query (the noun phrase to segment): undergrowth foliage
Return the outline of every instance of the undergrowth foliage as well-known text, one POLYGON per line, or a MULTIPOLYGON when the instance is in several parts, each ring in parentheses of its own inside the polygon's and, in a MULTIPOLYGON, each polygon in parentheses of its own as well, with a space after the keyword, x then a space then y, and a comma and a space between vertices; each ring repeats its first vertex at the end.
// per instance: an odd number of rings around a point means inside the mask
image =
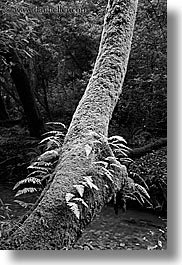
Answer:
MULTIPOLYGON (((93 174, 95 170, 100 177, 106 178, 108 184, 105 184, 105 188, 111 189, 113 193, 114 203, 114 208, 116 215, 118 212, 118 207, 122 207, 123 210, 126 210, 126 200, 135 200, 143 205, 147 202, 151 207, 150 197, 147 191, 148 187, 143 178, 137 175, 133 177, 138 178, 139 182, 143 184, 143 186, 138 183, 135 183, 133 178, 128 177, 128 173, 123 179, 123 187, 117 187, 113 180, 116 169, 120 171, 122 175, 123 169, 126 173, 128 165, 134 161, 127 157, 130 150, 131 149, 127 147, 127 143, 122 136, 113 136, 105 140, 110 147, 113 153, 113 156, 109 156, 100 161, 92 161, 91 165, 93 174)), ((79 206, 81 204, 88 208, 87 204, 84 200, 84 193, 85 189, 95 190, 96 193, 99 189, 93 182, 93 176, 86 176, 78 185, 74 185, 75 191, 76 189, 76 194, 71 193, 67 193, 65 197, 66 203, 70 209, 79 220, 81 216, 81 212, 79 206)), ((93 147, 86 143, 85 149, 87 160, 90 154, 94 152, 93 147)), ((94 143, 101 143, 98 139, 94 143)), ((104 138, 102 135, 99 137, 104 138)))
MULTIPOLYGON (((58 161, 61 150, 62 145, 65 135, 66 127, 63 123, 59 122, 49 122, 45 124, 50 130, 42 135, 43 139, 42 139, 39 144, 42 148, 43 152, 35 161, 34 160, 28 168, 29 173, 26 178, 16 183, 13 189, 17 191, 14 197, 18 197, 22 195, 38 192, 36 194, 40 194, 52 179, 54 175, 54 171, 58 161)), ((19 200, 14 200, 23 207, 27 208, 28 206, 32 206, 32 203, 27 203, 23 201, 19 200)))
MULTIPOLYGON (((93 141, 93 145, 87 144, 85 146, 86 159, 91 159, 91 166, 90 168, 92 173, 87 176, 83 176, 83 179, 78 183, 73 186, 73 190, 65 195, 66 204, 79 220, 81 216, 81 207, 83 206, 87 208, 89 207, 84 198, 85 190, 88 190, 92 192, 97 192, 99 189, 94 180, 94 173, 105 179, 106 183, 104 188, 111 189, 113 194, 114 209, 116 214, 118 213, 118 209, 120 206, 124 210, 126 210, 126 200, 135 200, 143 205, 146 203, 151 206, 150 197, 147 191, 148 187, 145 181, 137 173, 129 176, 127 172, 130 164, 134 162, 128 156, 130 149, 127 145, 127 143, 123 137, 119 136, 114 136, 107 138, 102 135, 97 135, 97 140, 93 141), (97 161, 94 154, 103 151, 97 147, 102 146, 103 142, 110 148, 112 155, 105 157, 100 156, 102 160, 97 161), (122 185, 117 187, 114 181, 114 175, 116 171, 121 173, 125 172, 122 185)), ((18 197, 27 194, 32 194, 36 192, 40 195, 40 194, 48 184, 52 181, 57 163, 60 155, 65 134, 66 129, 65 125, 59 122, 49 122, 47 124, 51 130, 43 134, 43 138, 40 142, 43 152, 28 168, 29 172, 28 176, 24 179, 17 182, 13 189, 17 190, 15 197, 18 197)), ((32 206, 32 203, 28 203, 24 201, 15 199, 15 201, 23 207, 32 206)))
POLYGON ((122 168, 124 165, 127 169, 127 173, 128 172, 127 176, 123 179, 124 181, 122 189, 117 191, 113 196, 115 213, 117 214, 118 212, 118 207, 121 207, 125 212, 126 208, 126 204, 127 200, 135 200, 142 205, 146 205, 146 203, 150 206, 151 206, 150 197, 148 191, 148 187, 144 179, 138 175, 133 174, 132 176, 129 171, 129 167, 134 161, 128 157, 128 155, 131 149, 127 147, 127 143, 123 137, 119 136, 113 136, 108 139, 108 142, 114 154, 115 158, 113 161, 113 157, 109 157, 104 160, 106 160, 110 162, 110 166, 111 168, 110 172, 114 174, 114 169, 117 168, 121 170, 122 172, 122 168))

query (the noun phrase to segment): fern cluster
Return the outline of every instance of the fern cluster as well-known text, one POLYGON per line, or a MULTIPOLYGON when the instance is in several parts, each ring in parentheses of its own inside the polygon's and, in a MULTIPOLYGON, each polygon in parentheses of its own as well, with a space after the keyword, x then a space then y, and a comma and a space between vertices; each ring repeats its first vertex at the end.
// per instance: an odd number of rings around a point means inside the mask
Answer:
MULTIPOLYGON (((135 173, 129 173, 129 177, 128 175, 124 180, 124 184, 122 190, 122 200, 126 202, 128 200, 135 200, 143 206, 146 202, 149 206, 153 206, 152 205, 150 201, 150 196, 148 192, 146 191, 149 190, 149 189, 145 181, 142 177, 135 173)), ((112 164, 111 165, 115 167, 119 167, 119 168, 123 165, 127 166, 128 169, 130 165, 134 161, 128 157, 128 155, 131 149, 126 146, 127 142, 122 138, 124 137, 117 136, 113 136, 108 139, 109 144, 112 149, 117 161, 119 161, 119 165, 118 163, 112 164)), ((114 194, 114 198, 116 198, 116 194, 114 194)), ((108 159, 112 161, 110 158, 105 159, 108 160, 108 159)), ((115 200, 113 202, 117 203, 115 200)))
MULTIPOLYGON (((101 161, 95 161, 91 163, 92 169, 97 172, 98 175, 107 179, 109 185, 106 184, 105 187, 108 188, 110 187, 113 191, 114 195, 113 194, 114 200, 114 205, 118 205, 117 198, 118 198, 117 193, 122 193, 122 199, 123 201, 130 200, 136 200, 143 205, 146 202, 151 205, 150 201, 150 197, 147 191, 148 188, 145 182, 141 177, 136 174, 133 175, 134 178, 128 177, 127 170, 128 165, 134 161, 127 157, 129 152, 130 152, 130 148, 127 147, 126 142, 123 137, 119 136, 113 136, 109 138, 108 137, 107 142, 111 149, 112 149, 113 155, 105 158, 101 161), (117 187, 113 180, 115 172, 115 170, 119 171, 121 175, 122 173, 123 181, 122 192, 120 190, 121 187, 117 187), (134 182, 137 180, 144 185, 143 186, 136 182, 134 182)), ((94 188, 97 192, 98 188, 94 183, 91 176, 86 176, 88 177, 83 177, 83 181, 77 185, 74 186, 77 192, 78 196, 72 193, 67 193, 65 197, 67 205, 79 220, 80 217, 79 204, 83 204, 86 208, 88 206, 83 199, 83 197, 85 186, 91 190, 94 188)), ((85 149, 87 160, 93 150, 93 146, 86 144, 85 149)), ((98 140, 94 142, 100 143, 98 140)))
POLYGON ((73 185, 73 186, 76 191, 77 195, 76 195, 72 193, 67 193, 65 197, 66 203, 67 205, 77 218, 80 219, 80 215, 79 204, 81 204, 88 208, 88 204, 84 201, 83 196, 86 188, 90 189, 91 190, 99 190, 98 188, 93 182, 92 176, 85 176, 87 177, 83 177, 83 179, 79 184, 73 185))
MULTIPOLYGON (((112 155, 104 158, 102 161, 91 161, 92 171, 96 171, 100 176, 107 179, 109 185, 105 185, 106 188, 111 188, 114 194, 114 203, 117 204, 116 197, 117 199, 117 193, 122 188, 122 196, 123 200, 137 200, 140 204, 144 204, 146 202, 151 205, 150 201, 150 197, 147 191, 148 188, 145 182, 139 175, 135 174, 128 176, 127 171, 128 166, 133 162, 128 156, 130 149, 127 145, 127 143, 123 137, 119 136, 113 136, 106 139, 101 135, 97 135, 99 139, 105 139, 105 141, 112 151, 112 155), (122 187, 118 187, 117 188, 114 182, 114 175, 116 171, 124 174, 122 187)), ((63 132, 66 128, 64 124, 57 122, 48 122, 47 126, 61 126, 62 130, 58 130, 54 129, 43 134, 43 138, 40 142, 40 145, 43 146, 44 152, 28 167, 29 173, 25 179, 19 181, 14 187, 15 190, 18 190, 15 197, 29 193, 30 194, 35 192, 40 193, 53 178, 53 174, 59 158, 65 134, 63 132)), ((80 183, 73 185, 73 193, 68 192, 65 197, 66 204, 79 220, 80 214, 79 205, 88 206, 83 197, 86 188, 88 189, 97 191, 100 189, 94 184, 92 176, 85 176, 80 183)), ((87 159, 89 159, 90 154, 94 151, 95 144, 101 144, 101 140, 95 140, 93 145, 85 144, 85 150, 87 159)), ((14 201, 25 207, 32 205, 23 201, 16 200, 14 201)))
MULTIPOLYGON (((16 183, 13 189, 17 191, 15 197, 27 194, 31 194, 36 192, 39 194, 45 187, 49 183, 53 176, 53 173, 57 164, 61 150, 61 149, 65 134, 63 132, 66 128, 66 126, 59 122, 50 122, 46 124, 50 128, 57 126, 61 127, 62 131, 60 130, 52 130, 47 132, 42 135, 43 137, 39 144, 44 151, 28 168, 29 173, 26 178, 16 183)), ((32 205, 32 203, 27 203, 23 201, 19 200, 15 200, 15 202, 26 208, 32 205)))

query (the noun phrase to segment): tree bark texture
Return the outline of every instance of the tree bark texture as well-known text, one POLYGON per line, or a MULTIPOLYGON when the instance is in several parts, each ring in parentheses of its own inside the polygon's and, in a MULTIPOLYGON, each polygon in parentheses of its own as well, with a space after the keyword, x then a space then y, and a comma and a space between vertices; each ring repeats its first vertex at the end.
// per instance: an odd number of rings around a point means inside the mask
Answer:
POLYGON ((103 157, 112 156, 112 152, 107 144, 108 126, 115 106, 122 90, 122 86, 127 67, 137 7, 137 0, 113 0, 108 2, 99 51, 91 78, 84 94, 74 114, 63 145, 58 165, 56 169, 54 178, 49 188, 38 205, 17 230, 11 234, 8 248, 12 249, 62 249, 71 247, 81 234, 86 225, 91 222, 95 215, 100 212, 102 208, 111 197, 115 188, 121 188, 123 180, 127 175, 126 167, 122 166, 122 172, 115 171, 112 189, 109 180, 102 176, 94 169, 93 162, 99 160, 103 157), (79 219, 74 215, 66 203, 65 197, 67 193, 77 194, 74 185, 79 185, 86 176, 92 176, 93 182, 100 190, 85 188, 83 197, 85 202, 88 204, 88 208, 81 204, 79 204, 80 215, 79 219), (88 147, 92 150, 88 152, 88 147))
POLYGON ((30 133, 31 136, 36 137, 40 137, 40 135, 44 132, 44 128, 42 119, 40 115, 32 88, 31 88, 29 79, 28 78, 27 74, 18 56, 15 51, 11 48, 10 53, 12 63, 11 70, 11 76, 14 83, 19 96, 26 116, 30 133))

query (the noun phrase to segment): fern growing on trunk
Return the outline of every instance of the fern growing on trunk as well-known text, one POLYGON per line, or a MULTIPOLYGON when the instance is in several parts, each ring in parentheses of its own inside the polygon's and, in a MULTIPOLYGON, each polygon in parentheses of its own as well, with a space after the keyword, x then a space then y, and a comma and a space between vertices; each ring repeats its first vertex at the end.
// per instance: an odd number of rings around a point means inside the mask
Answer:
MULTIPOLYGON (((113 175, 116 170, 122 170, 123 166, 129 168, 129 165, 134 161, 127 156, 131 150, 127 145, 127 143, 122 136, 112 136, 106 139, 103 135, 97 135, 99 140, 94 141, 93 147, 86 143, 85 150, 88 159, 91 152, 95 152, 94 148, 102 142, 99 139, 104 139, 104 141, 111 149, 113 153, 113 156, 109 156, 101 160, 93 162, 91 171, 95 172, 109 181, 105 188, 110 188, 118 192, 114 192, 113 198, 115 213, 118 214, 118 207, 122 206, 122 208, 126 210, 126 200, 135 200, 143 205, 147 202, 151 206, 150 197, 147 191, 148 188, 143 178, 134 173, 131 177, 126 177, 123 184, 122 193, 118 187, 113 189, 113 175), (138 179, 139 183, 135 182, 138 179)), ((44 190, 46 186, 51 181, 59 158, 64 137, 64 133, 59 130, 51 130, 42 135, 44 137, 39 143, 44 146, 45 152, 42 153, 28 168, 30 172, 26 178, 16 183, 14 189, 18 190, 15 196, 16 197, 30 193, 39 193, 44 190)), ((74 185, 73 186, 75 193, 67 193, 65 199, 68 206, 78 219, 80 218, 79 204, 81 204, 88 208, 88 206, 83 197, 86 188, 87 189, 98 191, 98 187, 94 184, 92 175, 83 178, 81 182, 74 185)), ((16 200, 14 201, 26 208, 30 205, 32 206, 32 203, 27 203, 20 200, 16 200)), ((60 123, 56 122, 55 125, 53 122, 48 124, 52 126, 54 125, 58 126, 60 123)), ((61 125, 65 130, 65 126, 61 123, 61 125)))
MULTIPOLYGON (((39 143, 44 151, 40 156, 38 156, 34 162, 32 162, 30 166, 28 166, 29 173, 26 178, 21 180, 16 183, 13 189, 18 190, 15 195, 15 197, 20 197, 18 196, 29 194, 36 193, 40 194, 51 181, 53 177, 53 173, 57 164, 60 155, 63 142, 65 134, 63 130, 66 131, 66 127, 63 123, 57 122, 50 122, 46 124, 51 130, 43 134, 43 138, 39 143), (62 130, 53 130, 54 127, 61 127, 62 130)), ((32 203, 27 203, 23 201, 19 200, 14 201, 26 209, 29 205, 32 206, 32 203)))

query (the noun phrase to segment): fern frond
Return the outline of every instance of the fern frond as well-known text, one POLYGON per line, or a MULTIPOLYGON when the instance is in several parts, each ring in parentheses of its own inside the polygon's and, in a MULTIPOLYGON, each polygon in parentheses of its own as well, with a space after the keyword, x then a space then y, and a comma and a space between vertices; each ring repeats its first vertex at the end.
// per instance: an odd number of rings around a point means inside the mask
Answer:
POLYGON ((41 185, 41 183, 40 179, 33 177, 28 177, 24 179, 19 181, 20 182, 17 182, 13 188, 13 190, 17 189, 20 185, 30 183, 41 185))
POLYGON ((23 195, 27 193, 32 193, 37 192, 37 189, 33 187, 29 187, 31 188, 25 188, 21 190, 18 191, 15 195, 15 197, 17 197, 21 195, 23 195))
POLYGON ((123 163, 133 163, 134 161, 132 159, 128 158, 119 158, 119 162, 122 164, 123 163))
POLYGON ((93 183, 92 176, 86 176, 88 177, 83 177, 85 181, 86 182, 82 182, 84 186, 85 185, 87 186, 90 187, 91 190, 92 188, 96 190, 99 190, 99 188, 93 183))
POLYGON ((145 203, 145 199, 144 201, 145 197, 138 191, 140 190, 135 190, 134 195, 136 195, 137 197, 137 194, 140 199, 143 205, 145 203))
POLYGON ((103 138, 107 138, 105 136, 100 133, 96 133, 95 131, 90 130, 88 133, 88 135, 93 136, 97 139, 103 138))
POLYGON ((27 183, 31 183, 41 185, 41 183, 40 179, 39 179, 35 177, 28 177, 26 178, 25 178, 23 183, 21 184, 27 183))
POLYGON ((45 162, 44 166, 45 165, 50 166, 53 164, 49 163, 46 164, 46 162, 57 159, 59 158, 59 154, 57 150, 49 150, 43 153, 43 154, 39 156, 38 160, 41 161, 45 162))
POLYGON ((149 201, 150 197, 147 198, 147 197, 142 194, 140 194, 142 193, 138 190, 137 189, 135 195, 137 192, 137 194, 140 198, 144 205, 145 201, 146 202, 151 206, 152 206, 151 202, 149 201), (149 199, 148 200, 148 198, 149 198, 149 199))
POLYGON ((80 184, 76 185, 73 185, 76 189, 80 196, 81 197, 83 197, 84 190, 84 186, 80 184))
POLYGON ((113 182, 113 175, 108 169, 101 167, 101 169, 106 177, 112 182, 113 182))
POLYGON ((136 196, 136 193, 131 193, 133 194, 125 195, 126 200, 127 199, 132 200, 137 200, 135 201, 139 202, 139 204, 143 206, 144 204, 145 203, 146 203, 151 207, 153 208, 153 206, 151 202, 145 197, 142 197, 141 194, 137 193, 138 196, 136 196))
POLYGON ((115 163, 117 159, 116 157, 110 156, 106 158, 105 159, 105 160, 111 162, 111 163, 115 163))
POLYGON ((108 164, 107 162, 101 161, 95 161, 97 162, 93 162, 92 164, 97 166, 107 168, 108 164))
POLYGON ((136 196, 133 194, 128 194, 130 195, 125 195, 125 199, 128 200, 134 200, 138 202, 139 204, 143 206, 142 200, 141 202, 140 199, 136 196))
POLYGON ((35 174, 36 178, 41 178, 42 176, 42 171, 41 170, 37 170, 35 171, 34 171, 27 175, 27 179, 29 177, 33 177, 35 174))
POLYGON ((112 166, 120 170, 122 170, 122 166, 115 163, 113 163, 109 165, 112 166))
POLYGON ((30 165, 27 169, 37 170, 41 171, 42 174, 47 174, 49 171, 49 169, 43 167, 33 166, 35 165, 30 165))
POLYGON ((128 199, 132 199, 132 197, 134 201, 135 199, 139 204, 143 206, 144 205, 144 201, 142 197, 142 200, 140 194, 136 193, 132 193, 134 194, 126 195, 130 198, 128 199))
POLYGON ((125 196, 125 199, 135 200, 141 204, 142 206, 146 203, 148 203, 150 207, 153 207, 152 203, 151 203, 147 197, 142 195, 139 190, 135 190, 135 191, 131 193, 132 192, 128 193, 127 193, 123 196, 125 196))
POLYGON ((15 200, 13 201, 17 203, 24 208, 30 207, 34 204, 32 203, 27 203, 19 200, 15 200))
POLYGON ((48 141, 50 142, 47 142, 46 146, 46 150, 48 151, 58 149, 60 149, 62 145, 62 143, 59 143, 59 147, 57 143, 56 145, 53 141, 48 141))
POLYGON ((52 133, 52 136, 60 136, 64 137, 65 135, 63 132, 55 130, 51 130, 53 131, 49 131, 43 134, 42 135, 42 136, 51 135, 52 133))
POLYGON ((75 198, 75 195, 71 193, 66 193, 65 197, 67 204, 74 196, 75 198))
POLYGON ((49 142, 53 143, 57 145, 57 147, 60 147, 61 143, 59 137, 54 136, 50 136, 48 137, 47 137, 40 141, 40 144, 47 142, 49 142))
POLYGON ((108 141, 111 142, 115 141, 116 142, 125 142, 123 143, 127 144, 127 141, 121 136, 112 136, 108 138, 108 141))
POLYGON ((134 174, 133 172, 132 177, 136 183, 139 182, 141 182, 147 190, 149 190, 148 186, 145 181, 139 174, 135 173, 134 174))
POLYGON ((92 150, 92 147, 90 145, 86 144, 85 146, 85 150, 87 158, 88 158, 92 150))
POLYGON ((47 162, 42 160, 38 161, 40 160, 37 161, 32 163, 31 165, 45 168, 45 167, 48 168, 52 166, 52 163, 51 162, 47 162))
POLYGON ((108 137, 108 142, 109 146, 113 149, 114 152, 118 154, 123 156, 124 157, 128 157, 128 153, 132 150, 130 148, 126 146, 127 143, 123 137, 119 136, 113 136, 109 138, 108 137))
POLYGON ((151 202, 145 197, 145 203, 147 203, 152 209, 153 207, 153 206, 151 202))
POLYGON ((134 183, 135 187, 135 189, 136 187, 139 192, 140 194, 140 192, 150 199, 150 196, 144 187, 136 183, 134 183))
POLYGON ((128 157, 128 152, 122 151, 124 150, 116 149, 115 148, 114 153, 117 153, 115 154, 120 155, 126 158, 128 157))
POLYGON ((108 163, 103 161, 96 161, 98 162, 93 162, 94 165, 98 166, 98 170, 102 171, 99 173, 104 173, 104 175, 108 178, 109 178, 110 181, 113 182, 112 176, 113 178, 113 176, 110 171, 106 168, 108 165, 108 163))
POLYGON ((127 189, 131 190, 134 190, 135 189, 134 180, 132 178, 128 177, 127 178, 126 180, 125 178, 126 183, 125 184, 125 189, 129 188, 127 189))
POLYGON ((80 217, 80 212, 77 204, 72 202, 68 202, 67 204, 71 210, 75 215, 77 218, 78 220, 80 217))
POLYGON ((56 125, 57 126, 58 125, 64 128, 65 129, 67 129, 67 127, 65 126, 66 125, 60 122, 48 122, 45 124, 50 125, 54 125, 52 126, 56 125))
POLYGON ((41 176, 41 182, 45 181, 47 178, 48 180, 51 179, 52 175, 53 174, 48 173, 50 174, 47 174, 43 176, 41 176))
POLYGON ((130 148, 122 144, 110 144, 116 149, 118 149, 124 152, 130 153, 129 152, 132 150, 130 148))
POLYGON ((124 195, 124 197, 127 201, 127 199, 130 200, 136 200, 136 197, 132 196, 132 194, 126 194, 128 195, 124 195))
POLYGON ((87 209, 88 207, 87 203, 85 203, 85 201, 81 198, 74 198, 73 201, 78 201, 82 203, 87 209))
POLYGON ((128 152, 132 150, 131 149, 125 145, 123 144, 115 143, 117 144, 110 143, 109 145, 112 147, 116 148, 121 150, 128 151, 128 152))
POLYGON ((61 144, 60 139, 53 138, 55 139, 50 139, 52 140, 48 141, 47 146, 47 150, 49 150, 53 148, 53 147, 56 148, 54 147, 60 148, 62 146, 62 142, 61 144))

